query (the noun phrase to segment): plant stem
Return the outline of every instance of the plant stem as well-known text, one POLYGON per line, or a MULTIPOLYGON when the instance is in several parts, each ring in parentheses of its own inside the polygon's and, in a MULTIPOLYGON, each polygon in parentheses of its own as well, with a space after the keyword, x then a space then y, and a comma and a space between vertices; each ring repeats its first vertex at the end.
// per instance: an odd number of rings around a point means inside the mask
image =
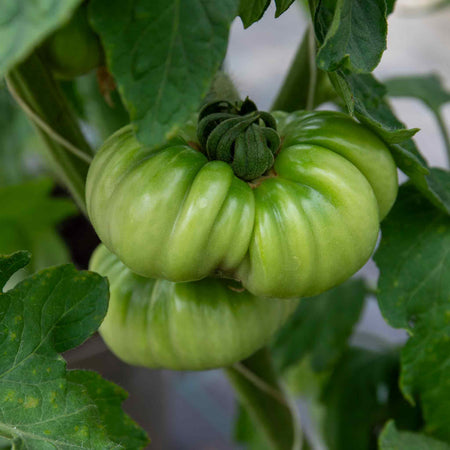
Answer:
POLYGON ((90 160, 93 154, 92 150, 83 135, 80 128, 69 107, 58 85, 46 66, 42 62, 36 51, 22 63, 15 67, 7 76, 7 81, 14 97, 18 96, 25 112, 32 117, 37 116, 40 120, 32 120, 44 142, 51 162, 57 175, 68 189, 81 210, 85 213, 85 182, 90 160), (73 147, 72 152, 67 151, 68 145, 73 147), (40 122, 47 126, 39 126, 40 122))
POLYGON ((270 353, 267 348, 263 348, 247 359, 225 370, 230 381, 237 393, 238 397, 273 449, 280 450, 292 450, 301 448, 301 439, 298 418, 279 382, 271 360, 270 353))
POLYGON ((434 111, 434 114, 439 128, 444 141, 447 157, 447 162, 450 168, 450 138, 445 124, 442 115, 443 114, 439 111, 434 111))
POLYGON ((315 63, 316 47, 314 33, 310 27, 305 33, 297 51, 288 73, 278 94, 272 106, 272 110, 279 110, 290 112, 302 109, 313 109, 320 104, 335 98, 335 92, 328 78, 327 73, 317 68, 315 63))

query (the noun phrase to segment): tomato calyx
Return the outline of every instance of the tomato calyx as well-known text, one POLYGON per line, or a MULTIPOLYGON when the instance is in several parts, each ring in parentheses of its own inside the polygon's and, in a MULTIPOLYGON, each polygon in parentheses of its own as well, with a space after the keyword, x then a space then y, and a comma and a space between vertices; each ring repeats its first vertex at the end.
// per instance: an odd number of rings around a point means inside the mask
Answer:
POLYGON ((208 104, 202 108, 199 115, 197 133, 202 152, 211 160, 220 160, 228 163, 239 178, 248 181, 254 180, 266 173, 273 166, 274 157, 280 146, 280 138, 276 129, 276 122, 272 115, 267 112, 259 111, 254 103, 248 97, 242 102, 232 103, 225 100, 216 101, 208 104))
POLYGON ((248 184, 251 188, 252 189, 256 189, 264 180, 272 178, 276 178, 278 175, 274 169, 272 168, 261 176, 253 180, 248 182, 248 184))

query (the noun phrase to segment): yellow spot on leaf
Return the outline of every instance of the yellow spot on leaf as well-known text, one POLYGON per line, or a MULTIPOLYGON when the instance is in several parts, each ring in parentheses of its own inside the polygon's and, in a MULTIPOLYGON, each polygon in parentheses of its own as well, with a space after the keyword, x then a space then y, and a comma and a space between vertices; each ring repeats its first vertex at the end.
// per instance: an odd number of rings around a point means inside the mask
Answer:
POLYGON ((89 435, 89 431, 87 426, 85 425, 83 425, 79 430, 77 434, 82 435, 80 436, 87 437, 89 435))
POLYGON ((13 401, 15 397, 15 392, 11 390, 12 391, 8 391, 4 398, 5 403, 6 402, 9 401, 13 401))
POLYGON ((27 397, 25 404, 24 402, 24 407, 27 409, 29 409, 37 407, 39 404, 39 399, 34 397, 27 397))

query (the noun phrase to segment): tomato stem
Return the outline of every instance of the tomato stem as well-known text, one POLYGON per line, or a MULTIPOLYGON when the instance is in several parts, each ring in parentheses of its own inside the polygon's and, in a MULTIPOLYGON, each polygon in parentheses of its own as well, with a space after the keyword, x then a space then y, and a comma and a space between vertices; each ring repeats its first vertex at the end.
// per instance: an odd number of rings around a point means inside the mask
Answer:
POLYGON ((278 450, 288 450, 301 449, 301 432, 297 415, 279 381, 278 376, 273 366, 269 349, 263 348, 247 359, 225 370, 230 382, 234 388, 240 401, 247 410, 253 420, 271 445, 271 448, 278 450))
POLYGON ((272 110, 279 110, 289 112, 304 109, 311 110, 323 103, 334 99, 336 95, 328 78, 327 73, 317 68, 315 62, 316 50, 316 46, 314 34, 311 28, 308 28, 298 48, 292 63, 281 88, 272 106, 272 110))
POLYGON ((447 159, 447 163, 450 168, 450 138, 447 129, 446 125, 443 119, 442 115, 443 114, 439 111, 434 112, 434 113, 437 123, 443 139, 446 151, 447 159))
POLYGON ((23 62, 14 68, 7 76, 8 85, 13 96, 20 99, 18 103, 36 127, 38 133, 44 141, 49 157, 57 176, 65 185, 82 211, 86 213, 85 198, 85 182, 90 160, 92 159, 93 152, 83 135, 77 121, 73 115, 69 106, 57 83, 48 69, 42 62, 38 53, 34 52, 23 62))

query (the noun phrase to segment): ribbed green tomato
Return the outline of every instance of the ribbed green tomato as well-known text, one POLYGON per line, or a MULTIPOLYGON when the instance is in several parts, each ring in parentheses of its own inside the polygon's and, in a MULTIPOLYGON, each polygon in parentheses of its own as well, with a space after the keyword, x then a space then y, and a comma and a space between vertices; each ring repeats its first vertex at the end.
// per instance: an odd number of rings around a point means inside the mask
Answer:
POLYGON ((363 266, 373 251, 379 230, 379 221, 384 218, 395 200, 397 192, 397 176, 396 167, 388 148, 375 134, 346 115, 335 112, 298 112, 293 114, 275 113, 282 142, 272 170, 265 176, 251 182, 245 182, 235 176, 230 166, 222 161, 208 161, 204 155, 187 143, 196 137, 185 136, 184 141, 172 142, 158 148, 143 147, 136 139, 130 126, 123 128, 106 141, 91 165, 87 181, 87 203, 90 219, 103 243, 134 271, 144 276, 180 281, 198 280, 218 271, 240 280, 245 288, 256 295, 275 297, 311 296, 326 290, 345 280, 363 266))
POLYGON ((99 39, 88 23, 87 10, 87 3, 83 3, 68 22, 56 31, 46 40, 42 46, 42 53, 47 63, 56 77, 64 79, 71 79, 84 74, 92 70, 100 65, 102 61, 102 50, 99 39))
POLYGON ((207 278, 196 282, 180 283, 146 278, 136 275, 120 262, 118 258, 102 245, 92 254, 90 269, 108 277, 110 285, 110 300, 107 314, 100 328, 100 332, 107 345, 121 359, 131 364, 149 367, 161 367, 179 370, 201 370, 227 366, 247 357, 266 344, 297 306, 298 301, 291 299, 271 299, 256 297, 246 291, 235 289, 241 287, 232 280, 207 278))

